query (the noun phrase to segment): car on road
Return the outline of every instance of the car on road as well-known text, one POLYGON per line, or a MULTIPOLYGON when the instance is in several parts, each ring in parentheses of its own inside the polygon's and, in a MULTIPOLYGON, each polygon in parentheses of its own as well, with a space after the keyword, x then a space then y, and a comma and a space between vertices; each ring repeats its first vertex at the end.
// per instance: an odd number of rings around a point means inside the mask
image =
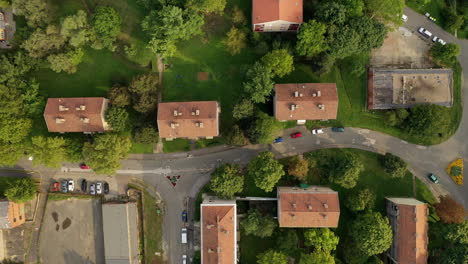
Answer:
POLYGON ((444 41, 444 40, 439 38, 437 41, 441 44, 444 45, 448 44, 444 41))
POLYGON ((55 183, 52 183, 50 190, 52 192, 58 192, 60 188, 60 184, 57 182, 53 182, 55 183))
POLYGON ((182 244, 187 244, 187 228, 182 228, 181 231, 181 240, 182 244))
POLYGON ((283 141, 283 138, 281 137, 279 137, 275 139, 274 142, 275 143, 279 143, 283 141))
POLYGON ((437 19, 431 16, 430 13, 425 13, 425 16, 430 20, 434 22, 437 20, 437 19))
POLYGON ((104 194, 108 194, 109 192, 109 185, 106 181, 103 186, 104 186, 104 194))
POLYGON ((69 192, 73 192, 74 190, 74 180, 69 180, 68 183, 68 190, 69 192))
POLYGON ((182 213, 182 220, 183 222, 187 222, 187 212, 185 209, 182 213))
POLYGON ((296 132, 290 135, 290 137, 294 139, 294 138, 298 138, 302 137, 302 134, 300 132, 296 132))
POLYGON ((428 176, 428 177, 432 182, 437 184, 439 183, 439 179, 432 173, 431 172, 428 176))
POLYGON ((420 32, 423 36, 427 37, 431 38, 429 37, 432 37, 433 34, 429 31, 426 29, 422 27, 421 26, 418 30, 418 32, 420 32))
POLYGON ((345 132, 344 127, 333 127, 330 129, 334 132, 344 132, 344 130, 345 132))
POLYGON ((407 22, 408 20, 408 16, 404 14, 402 14, 402 17, 401 17, 404 22, 407 22))
POLYGON ((101 182, 97 182, 96 185, 96 194, 102 194, 102 184, 101 182))
POLYGON ((95 184, 93 183, 91 184, 90 185, 90 193, 91 195, 95 195, 96 193, 95 184))
POLYGON ((315 129, 312 129, 312 134, 316 135, 317 134, 323 134, 324 133, 323 129, 319 128, 315 129))
POLYGON ((82 192, 86 192, 87 190, 87 183, 86 179, 83 179, 81 182, 81 188, 82 192))
POLYGON ((88 167, 85 163, 81 163, 80 166, 81 169, 89 169, 89 165, 88 167))
POLYGON ((61 190, 63 193, 67 193, 68 189, 68 182, 67 180, 63 180, 61 184, 61 190))
POLYGON ((183 255, 182 258, 182 263, 185 264, 187 263, 187 255, 183 255))
POLYGON ((439 38, 436 36, 435 35, 432 39, 433 42, 437 42, 439 38))

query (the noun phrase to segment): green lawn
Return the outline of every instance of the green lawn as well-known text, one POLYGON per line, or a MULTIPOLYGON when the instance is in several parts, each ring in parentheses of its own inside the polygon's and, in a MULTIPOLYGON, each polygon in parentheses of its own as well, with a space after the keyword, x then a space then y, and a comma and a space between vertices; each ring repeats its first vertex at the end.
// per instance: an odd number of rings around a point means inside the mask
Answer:
POLYGON ((149 154, 153 153, 153 145, 151 144, 145 144, 137 143, 133 143, 131 148, 129 152, 130 153, 142 153, 149 154))
POLYGON ((163 218, 162 214, 157 214, 157 209, 162 209, 157 207, 155 198, 145 191, 143 191, 142 204, 143 202, 144 240, 145 263, 150 264, 158 263, 162 263, 162 257, 154 254, 157 252, 163 253, 162 244, 162 224, 163 218))
POLYGON ((167 153, 172 152, 178 152, 189 151, 190 149, 190 140, 186 139, 179 138, 171 141, 168 141, 164 140, 163 143, 163 151, 167 153))

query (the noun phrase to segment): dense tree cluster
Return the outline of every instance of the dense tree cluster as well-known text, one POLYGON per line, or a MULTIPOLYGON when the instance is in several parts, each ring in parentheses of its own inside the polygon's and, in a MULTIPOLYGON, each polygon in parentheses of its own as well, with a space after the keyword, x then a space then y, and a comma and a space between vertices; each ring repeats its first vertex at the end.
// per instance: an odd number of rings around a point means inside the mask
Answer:
POLYGON ((375 199, 375 194, 369 189, 362 189, 358 190, 353 190, 349 196, 345 201, 345 206, 352 211, 362 211, 368 209, 372 209, 375 199))
POLYGON ((210 183, 210 189, 215 192, 218 197, 229 199, 232 199, 236 193, 240 193, 243 191, 244 181, 244 177, 242 174, 238 165, 225 164, 215 169, 215 170, 212 174, 212 176, 210 183))
POLYGON ((386 153, 381 159, 383 167, 384 167, 386 172, 390 174, 393 177, 398 177, 400 178, 405 176, 407 171, 407 163, 402 159, 401 158, 390 153, 386 153))
POLYGON ((255 209, 250 209, 246 217, 240 222, 240 225, 246 235, 252 235, 263 238, 266 237, 270 237, 273 233, 277 226, 277 221, 269 216, 262 216, 259 211, 255 209))
POLYGON ((370 256, 382 253, 390 247, 392 242, 392 231, 389 222, 388 218, 384 217, 378 212, 368 212, 362 215, 358 215, 356 219, 352 223, 349 229, 350 235, 354 242, 357 249, 366 255, 370 256))
POLYGON ((436 211, 442 222, 450 224, 453 223, 461 223, 464 221, 468 214, 464 207, 448 195, 439 197, 440 201, 434 205, 436 211))
POLYGON ((256 157, 252 159, 249 163, 247 167, 247 176, 253 178, 256 186, 266 192, 271 192, 277 183, 281 178, 285 174, 283 169, 283 165, 278 162, 274 157, 274 153, 265 151, 267 152, 262 152, 256 157))
POLYGON ((17 203, 24 203, 34 199, 37 192, 37 184, 34 179, 28 177, 26 178, 16 178, 9 181, 6 188, 4 192, 5 196, 10 200, 17 203))

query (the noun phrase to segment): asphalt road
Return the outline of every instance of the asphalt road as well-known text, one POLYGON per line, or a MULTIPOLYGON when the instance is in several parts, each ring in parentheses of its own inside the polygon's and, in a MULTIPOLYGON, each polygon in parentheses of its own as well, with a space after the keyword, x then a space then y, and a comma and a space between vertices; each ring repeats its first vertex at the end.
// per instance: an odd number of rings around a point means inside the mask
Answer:
MULTIPOLYGON (((390 152, 403 158, 409 163, 410 170, 420 179, 436 194, 444 194, 448 193, 468 208, 468 184, 457 186, 445 172, 445 168, 450 162, 459 157, 468 159, 468 144, 465 140, 468 134, 468 110, 465 106, 460 127, 454 136, 444 143, 430 147, 414 145, 394 137, 378 132, 357 128, 346 128, 345 133, 334 133, 327 129, 323 135, 315 136, 306 131, 304 127, 284 131, 284 142, 278 144, 265 146, 258 145, 241 148, 216 147, 187 153, 130 155, 129 159, 122 162, 122 168, 116 173, 120 176, 138 177, 155 187, 165 202, 165 214, 163 227, 164 249, 170 263, 178 263, 182 255, 192 252, 192 244, 182 245, 180 241, 180 231, 184 224, 181 218, 181 213, 187 206, 185 201, 187 197, 195 197, 202 186, 209 181, 211 170, 223 163, 232 163, 245 164, 260 151, 271 150, 279 157, 297 154, 321 148, 342 147, 357 148, 381 153, 390 152), (439 185, 429 182, 425 176, 430 172, 437 174, 441 180, 439 185), (304 137, 297 139, 288 139, 288 133, 299 131, 304 132, 304 137), (165 176, 182 176, 174 188, 165 176)), ((460 62, 464 70, 463 75, 464 79, 468 80, 468 40, 459 40, 443 30, 423 16, 407 8, 403 11, 410 17, 404 26, 416 34, 418 28, 422 26, 446 41, 459 44, 461 48, 460 62)), ((37 166, 42 175, 53 175, 57 172, 37 166)), ((21 161, 21 168, 30 169, 31 165, 29 161, 21 161)), ((76 164, 66 164, 65 166, 79 172, 76 164)), ((468 92, 468 84, 463 83, 463 92, 468 92)), ((463 97, 463 105, 468 106, 468 98, 463 97)), ((193 215, 189 215, 189 222, 193 218, 193 215)), ((188 230, 193 227, 189 224, 188 230)), ((191 240, 189 231, 189 241, 191 240)))

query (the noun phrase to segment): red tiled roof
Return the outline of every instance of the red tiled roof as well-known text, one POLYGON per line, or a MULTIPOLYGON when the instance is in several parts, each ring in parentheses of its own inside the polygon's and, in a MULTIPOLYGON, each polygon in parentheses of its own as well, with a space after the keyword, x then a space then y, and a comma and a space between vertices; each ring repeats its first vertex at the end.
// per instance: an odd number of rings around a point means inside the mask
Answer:
POLYGON ((297 84, 275 84, 275 118, 281 121, 290 120, 321 120, 336 119, 338 110, 338 97, 336 83, 311 83, 297 84), (322 109, 318 108, 320 104, 324 107, 322 109))
POLYGON ((207 205, 201 204, 201 213, 202 217, 201 222, 202 226, 201 230, 202 234, 202 264, 236 264, 236 228, 235 224, 236 212, 235 205, 207 205))
POLYGON ((215 101, 195 101, 191 102, 182 102, 160 103, 158 105, 158 122, 159 136, 162 138, 188 138, 211 137, 215 137, 219 135, 219 114, 218 103, 215 101))
POLYGON ((338 227, 340 212, 338 192, 334 191, 329 188, 317 186, 311 186, 307 188, 285 187, 278 187, 277 191, 278 195, 278 209, 279 227, 338 227))
POLYGON ((280 20, 291 22, 299 23, 303 23, 303 0, 253 0, 252 17, 252 23, 255 24, 270 22, 280 20))
POLYGON ((49 98, 44 112, 44 116, 49 132, 103 132, 108 130, 108 125, 104 119, 105 110, 107 110, 108 100, 102 97, 81 97, 79 98, 49 98))

